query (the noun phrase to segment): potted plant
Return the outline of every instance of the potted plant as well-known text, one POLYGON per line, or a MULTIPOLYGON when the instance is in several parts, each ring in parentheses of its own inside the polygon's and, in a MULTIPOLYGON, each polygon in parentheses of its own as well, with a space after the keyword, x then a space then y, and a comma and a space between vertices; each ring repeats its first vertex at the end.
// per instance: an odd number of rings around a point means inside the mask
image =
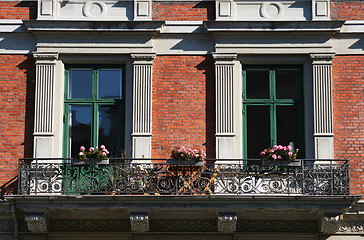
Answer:
POLYGON ((168 164, 177 165, 203 165, 203 160, 205 159, 206 155, 206 154, 203 150, 203 149, 198 150, 196 149, 187 149, 183 146, 182 146, 178 149, 179 148, 174 148, 171 153, 170 158, 172 159, 168 159, 167 162, 168 164))
POLYGON ((261 156, 265 158, 266 161, 263 161, 263 165, 270 165, 289 166, 298 166, 300 165, 300 161, 296 161, 296 159, 299 149, 293 150, 292 146, 288 145, 289 146, 275 145, 274 145, 272 149, 270 148, 264 149, 260 154, 261 156))
POLYGON ((109 164, 109 161, 108 156, 109 152, 104 145, 102 145, 98 148, 90 147, 88 150, 83 146, 80 147, 80 151, 77 156, 77 159, 72 159, 72 164, 80 165, 99 164, 109 164))

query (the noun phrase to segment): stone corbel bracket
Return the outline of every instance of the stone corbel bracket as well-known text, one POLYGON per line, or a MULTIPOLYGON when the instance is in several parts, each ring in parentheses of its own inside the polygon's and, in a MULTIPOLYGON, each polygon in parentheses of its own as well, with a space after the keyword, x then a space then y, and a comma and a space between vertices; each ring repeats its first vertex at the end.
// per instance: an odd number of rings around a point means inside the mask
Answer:
POLYGON ((218 232, 231 233, 235 232, 236 230, 237 218, 236 213, 219 213, 218 218, 217 224, 218 232))
POLYGON ((149 230, 149 220, 148 213, 146 212, 131 212, 130 215, 131 231, 134 232, 148 232, 149 230))
POLYGON ((49 219, 46 213, 44 212, 28 212, 30 213, 26 213, 25 218, 26 223, 27 221, 27 225, 30 232, 37 233, 44 233, 49 231, 49 219))
POLYGON ((342 220, 342 215, 338 214, 326 214, 328 215, 324 215, 320 220, 319 227, 319 231, 324 234, 328 234, 330 235, 340 231, 341 224, 342 220))

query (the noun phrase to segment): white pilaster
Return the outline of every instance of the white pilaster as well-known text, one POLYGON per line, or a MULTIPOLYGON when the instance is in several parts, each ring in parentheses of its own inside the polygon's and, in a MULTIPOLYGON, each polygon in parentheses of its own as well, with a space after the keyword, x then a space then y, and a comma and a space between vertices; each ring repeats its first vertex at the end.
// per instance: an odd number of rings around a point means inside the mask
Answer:
POLYGON ((216 95, 216 159, 234 159, 234 142, 235 138, 234 119, 234 62, 237 58, 237 54, 228 54, 214 53, 213 56, 215 60, 215 73, 216 95))
POLYGON ((152 107, 152 64, 156 54, 132 54, 131 56, 133 60, 133 122, 132 145, 133 150, 132 155, 133 158, 151 158, 151 129, 152 107))
POLYGON ((54 96, 55 66, 58 55, 57 53, 33 53, 34 57, 36 61, 36 81, 35 104, 34 137, 34 151, 33 156, 36 158, 45 158, 52 157, 52 149, 54 134, 54 96))
POLYGON ((315 153, 315 159, 334 159, 334 137, 333 130, 332 97, 332 61, 335 55, 330 53, 328 54, 311 54, 310 56, 312 61, 313 69, 313 92, 314 114, 314 131, 315 153))

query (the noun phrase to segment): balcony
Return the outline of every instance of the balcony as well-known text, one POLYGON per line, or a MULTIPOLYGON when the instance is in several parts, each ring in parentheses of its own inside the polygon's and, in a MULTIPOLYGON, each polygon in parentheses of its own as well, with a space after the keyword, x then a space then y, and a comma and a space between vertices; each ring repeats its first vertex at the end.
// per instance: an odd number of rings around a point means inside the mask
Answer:
POLYGON ((106 162, 76 162, 70 159, 56 158, 58 159, 20 159, 19 164, 19 195, 26 195, 150 195, 195 195, 280 196, 344 196, 349 195, 349 164, 347 160, 297 160, 292 164, 277 164, 265 163, 261 160, 208 160, 200 165, 182 165, 168 164, 165 159, 110 159, 106 162))

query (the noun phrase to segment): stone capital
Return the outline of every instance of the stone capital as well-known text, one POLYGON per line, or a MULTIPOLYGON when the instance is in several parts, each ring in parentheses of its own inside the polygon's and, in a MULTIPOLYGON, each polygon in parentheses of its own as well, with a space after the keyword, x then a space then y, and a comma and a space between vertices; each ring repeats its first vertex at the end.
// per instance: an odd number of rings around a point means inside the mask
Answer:
POLYGON ((334 53, 313 53, 309 55, 312 62, 315 66, 316 63, 317 65, 324 64, 332 64, 332 60, 334 59, 335 55, 334 53))
POLYGON ((141 64, 143 65, 148 64, 152 64, 156 56, 156 54, 154 53, 143 53, 139 54, 131 54, 131 57, 134 65, 138 65, 141 64))
POLYGON ((236 227, 237 219, 236 213, 219 213, 218 218, 217 225, 218 223, 217 229, 218 227, 218 232, 232 233, 236 231, 236 227))

